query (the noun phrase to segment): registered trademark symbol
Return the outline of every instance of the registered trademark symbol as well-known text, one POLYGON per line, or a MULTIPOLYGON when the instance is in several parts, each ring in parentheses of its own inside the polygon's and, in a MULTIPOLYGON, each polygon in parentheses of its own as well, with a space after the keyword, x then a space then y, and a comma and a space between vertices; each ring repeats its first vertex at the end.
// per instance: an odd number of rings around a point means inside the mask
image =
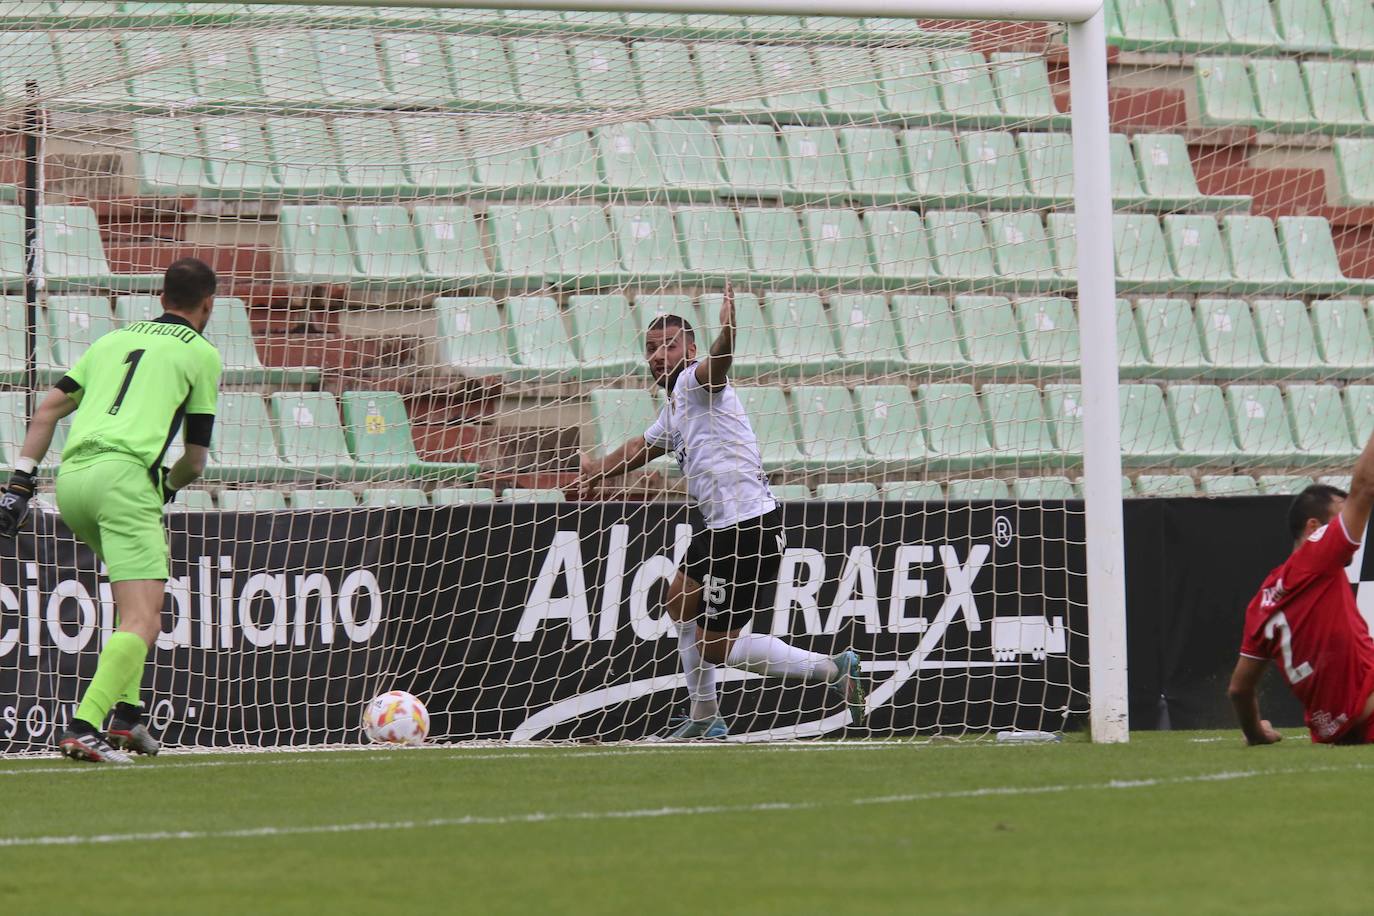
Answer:
POLYGON ((1011 544, 1013 537, 1013 532, 1011 523, 1006 516, 997 516, 994 521, 993 532, 993 539, 996 546, 1004 548, 1011 544))

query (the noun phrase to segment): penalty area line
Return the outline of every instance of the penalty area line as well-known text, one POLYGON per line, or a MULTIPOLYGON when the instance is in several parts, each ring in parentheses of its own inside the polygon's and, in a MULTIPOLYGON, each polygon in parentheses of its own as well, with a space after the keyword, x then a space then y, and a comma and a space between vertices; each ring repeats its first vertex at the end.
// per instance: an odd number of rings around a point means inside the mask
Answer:
POLYGON ((139 842, 188 841, 236 839, 266 839, 297 836, 588 821, 652 819, 670 817, 744 814, 786 813, 858 806, 878 806, 947 800, 1127 790, 1243 780, 1285 775, 1352 772, 1374 769, 1374 765, 1354 764, 1346 766, 1223 771, 1183 776, 1142 778, 1034 786, 989 786, 980 788, 845 799, 828 802, 770 802, 736 805, 690 806, 575 812, 537 812, 503 815, 470 815, 460 817, 287 826, 271 825, 215 831, 167 831, 78 835, 16 836, 0 837, 0 848, 103 845, 139 842))

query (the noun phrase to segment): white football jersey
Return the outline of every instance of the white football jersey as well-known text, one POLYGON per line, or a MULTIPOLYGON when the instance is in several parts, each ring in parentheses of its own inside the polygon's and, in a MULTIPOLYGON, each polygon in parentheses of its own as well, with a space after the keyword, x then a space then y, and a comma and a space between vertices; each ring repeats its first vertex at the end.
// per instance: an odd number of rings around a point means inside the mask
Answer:
POLYGON ((770 512, 777 505, 764 474, 758 441, 738 396, 731 384, 714 393, 699 382, 693 362, 680 373, 665 406, 643 437, 648 444, 666 449, 675 456, 686 479, 688 493, 703 515, 707 527, 718 530, 770 512))

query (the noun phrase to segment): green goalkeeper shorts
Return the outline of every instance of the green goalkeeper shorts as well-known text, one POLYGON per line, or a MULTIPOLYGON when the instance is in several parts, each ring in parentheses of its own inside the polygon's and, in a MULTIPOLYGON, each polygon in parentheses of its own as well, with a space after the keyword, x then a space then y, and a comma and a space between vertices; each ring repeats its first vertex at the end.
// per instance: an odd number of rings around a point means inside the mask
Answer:
POLYGON ((110 582, 142 579, 167 580, 169 573, 169 551, 163 521, 162 500, 145 467, 134 461, 107 459, 75 469, 60 468, 55 487, 58 507, 62 519, 79 539, 89 546, 106 565, 110 582))

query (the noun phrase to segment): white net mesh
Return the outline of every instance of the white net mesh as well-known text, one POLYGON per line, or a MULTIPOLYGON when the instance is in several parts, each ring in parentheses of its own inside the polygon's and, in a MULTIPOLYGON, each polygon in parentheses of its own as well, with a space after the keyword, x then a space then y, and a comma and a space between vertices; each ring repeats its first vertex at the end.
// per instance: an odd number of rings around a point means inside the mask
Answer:
MULTIPOLYGON (((2 177, 23 184, 22 113, 43 111, 36 390, 47 388, 103 332, 157 313, 162 268, 176 257, 200 256, 219 271, 221 296, 208 331, 226 365, 210 469, 171 514, 172 595, 144 691, 155 725, 171 744, 301 745, 355 740, 363 700, 396 687, 427 702, 436 740, 649 737, 686 708, 664 593, 697 524, 671 455, 574 499, 580 455, 603 456, 647 429, 664 402, 645 369, 644 332, 663 313, 690 320, 703 352, 715 338, 725 282, 735 285, 738 331, 731 374, 784 519, 787 547, 774 596, 753 627, 829 656, 853 645, 871 685, 868 722, 850 735, 1062 728, 1087 708, 1079 360, 1066 59, 1051 26, 829 19, 138 3, 0 3, 0 105, 8 122, 2 177)), ((1246 198, 1199 191, 1184 135, 1136 130, 1113 139, 1119 275, 1136 300, 1121 301, 1126 461, 1143 480, 1194 464, 1228 470, 1242 450, 1191 431, 1238 405, 1262 434, 1287 413, 1278 378, 1313 378, 1331 346, 1282 356, 1288 339, 1234 344, 1266 305, 1196 295, 1287 295, 1298 273, 1293 246, 1326 244, 1324 220, 1279 220, 1287 259, 1245 270, 1261 249, 1246 198)), ((47 513, 0 563, 0 751, 38 749, 68 716, 114 618, 95 560, 47 513)), ((839 735, 849 719, 822 685, 786 685, 722 666, 720 700, 734 738, 839 735)), ((14 186, 0 210, 0 276, 7 284, 0 447, 13 462, 26 418, 23 210, 14 186)), ((1369 329, 1359 300, 1330 304, 1332 321, 1369 329)), ((1309 383, 1315 410, 1342 410, 1339 390, 1309 383)), ((1306 302, 1272 303, 1274 320, 1308 322, 1306 302)), ((60 458, 61 434, 44 466, 48 481, 60 458)))

